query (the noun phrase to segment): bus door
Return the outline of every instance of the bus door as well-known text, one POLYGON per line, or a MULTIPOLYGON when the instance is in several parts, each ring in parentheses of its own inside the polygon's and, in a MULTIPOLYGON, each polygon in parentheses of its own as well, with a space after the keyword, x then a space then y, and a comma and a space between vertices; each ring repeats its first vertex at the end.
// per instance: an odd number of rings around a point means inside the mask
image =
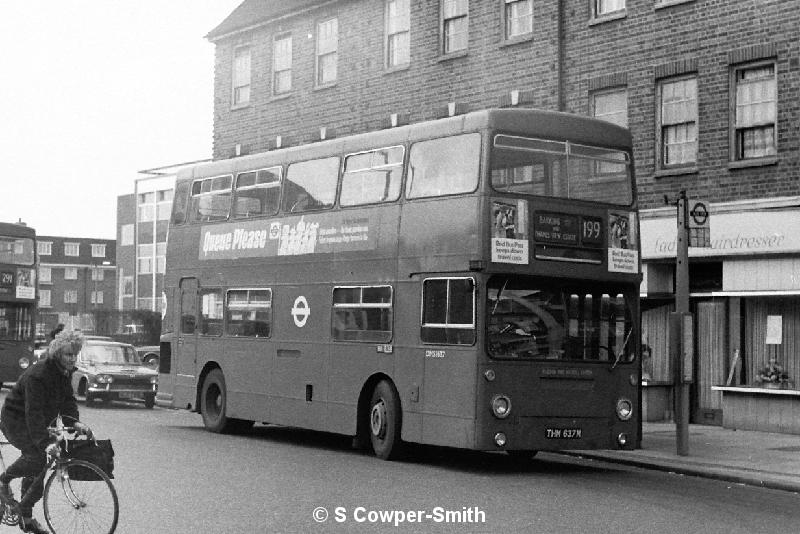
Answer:
POLYGON ((189 388, 193 391, 196 385, 197 330, 198 322, 198 281, 194 278, 183 278, 180 283, 180 319, 176 329, 177 333, 176 354, 174 358, 176 369, 176 395, 180 389, 189 388))

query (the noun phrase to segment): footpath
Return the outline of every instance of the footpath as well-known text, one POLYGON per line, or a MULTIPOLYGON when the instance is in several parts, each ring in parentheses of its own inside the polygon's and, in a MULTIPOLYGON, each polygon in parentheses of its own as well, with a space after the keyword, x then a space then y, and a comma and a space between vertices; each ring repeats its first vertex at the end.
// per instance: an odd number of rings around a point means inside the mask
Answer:
POLYGON ((634 451, 569 451, 569 455, 694 476, 703 477, 800 493, 800 435, 784 434, 726 429, 719 426, 689 425, 689 437, 688 456, 677 456, 675 423, 643 423, 642 448, 634 451))

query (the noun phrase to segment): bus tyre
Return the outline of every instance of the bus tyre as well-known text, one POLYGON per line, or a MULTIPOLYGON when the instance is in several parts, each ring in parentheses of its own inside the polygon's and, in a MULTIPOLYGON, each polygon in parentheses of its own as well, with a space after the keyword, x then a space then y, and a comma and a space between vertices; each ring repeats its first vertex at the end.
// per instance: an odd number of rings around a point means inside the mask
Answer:
POLYGON ((226 415, 227 392, 223 372, 219 369, 213 369, 206 377, 203 383, 201 398, 200 409, 205 427, 209 430, 216 433, 233 433, 242 432, 252 427, 253 421, 231 418, 226 415))
POLYGON ((377 384, 372 394, 368 416, 368 426, 371 443, 374 452, 377 457, 384 460, 396 459, 400 455, 402 443, 400 439, 402 422, 400 400, 395 388, 390 382, 383 380, 377 384))

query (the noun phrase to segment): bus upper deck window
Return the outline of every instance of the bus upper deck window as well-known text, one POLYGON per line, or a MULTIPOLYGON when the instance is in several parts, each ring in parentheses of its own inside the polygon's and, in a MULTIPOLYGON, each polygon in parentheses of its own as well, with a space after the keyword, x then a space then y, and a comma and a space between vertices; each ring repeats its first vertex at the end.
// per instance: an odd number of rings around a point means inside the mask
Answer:
POLYGON ((177 225, 182 224, 186 222, 187 208, 187 204, 191 183, 188 181, 183 181, 176 184, 175 192, 173 197, 173 201, 172 224, 177 225))
POLYGON ((226 220, 230 211, 232 176, 230 175, 196 180, 192 185, 189 210, 192 222, 200 221, 204 222, 226 220))
POLYGON ((279 200, 281 172, 281 166, 242 173, 237 176, 236 185, 236 196, 233 208, 234 218, 245 218, 266 215, 273 215, 277 213, 279 200))
POLYGON ((474 191, 478 183, 480 155, 480 134, 474 133, 417 142, 411 146, 409 165, 409 175, 406 193, 407 198, 419 198, 469 192, 474 191))
POLYGON ((349 206, 392 201, 399 199, 404 151, 404 146, 395 146, 347 156, 345 160, 345 164, 340 195, 340 205, 349 206))
POLYGON ((339 164, 338 156, 300 162, 289 165, 283 191, 282 210, 291 213, 295 213, 329 208, 333 207, 338 182, 339 164))

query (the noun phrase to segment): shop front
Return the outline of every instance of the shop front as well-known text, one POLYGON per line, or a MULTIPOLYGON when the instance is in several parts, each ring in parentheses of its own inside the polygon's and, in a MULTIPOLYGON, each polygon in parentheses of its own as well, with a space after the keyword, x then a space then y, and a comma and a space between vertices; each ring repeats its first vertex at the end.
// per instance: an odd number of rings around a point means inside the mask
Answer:
MULTIPOLYGON (((694 317, 694 379, 691 390, 691 422, 722 425, 732 428, 752 428, 753 418, 759 421, 758 429, 796 433, 800 409, 800 197, 711 204, 710 229, 710 248, 690 248, 690 307, 694 317), (768 373, 777 366, 780 373, 768 373)), ((669 357, 668 315, 674 308, 676 229, 675 208, 663 208, 642 212, 641 231, 643 269, 642 296, 642 320, 643 344, 649 347, 651 355, 643 360, 643 399, 648 408, 647 420, 669 420, 672 416, 672 373, 669 357)))

